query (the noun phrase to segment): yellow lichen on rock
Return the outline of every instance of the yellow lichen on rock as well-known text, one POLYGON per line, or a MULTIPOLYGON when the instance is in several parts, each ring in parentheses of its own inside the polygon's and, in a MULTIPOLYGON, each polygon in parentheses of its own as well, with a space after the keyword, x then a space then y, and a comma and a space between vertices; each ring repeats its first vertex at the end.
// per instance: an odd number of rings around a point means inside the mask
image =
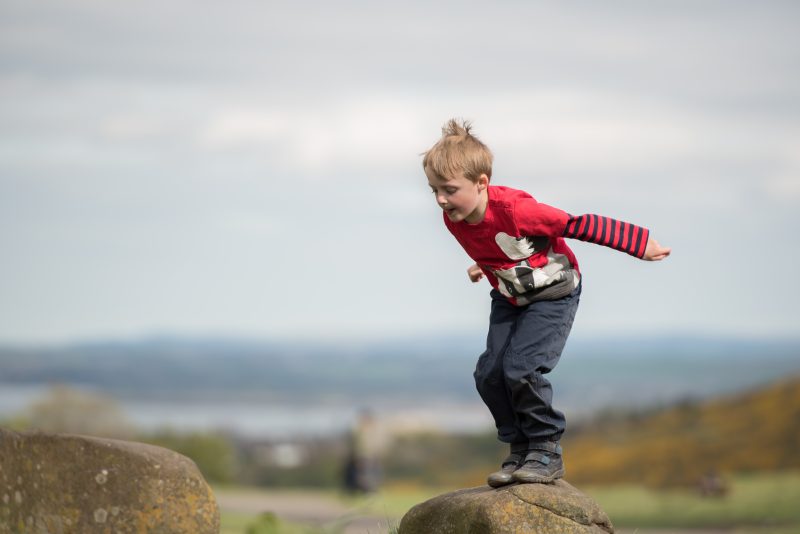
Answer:
POLYGON ((59 532, 64 534, 93 532, 158 534, 163 533, 217 534, 219 530, 219 512, 211 490, 192 461, 170 450, 139 443, 72 435, 35 433, 17 433, 0 429, 0 469, 7 489, 0 500, 0 534, 59 532))

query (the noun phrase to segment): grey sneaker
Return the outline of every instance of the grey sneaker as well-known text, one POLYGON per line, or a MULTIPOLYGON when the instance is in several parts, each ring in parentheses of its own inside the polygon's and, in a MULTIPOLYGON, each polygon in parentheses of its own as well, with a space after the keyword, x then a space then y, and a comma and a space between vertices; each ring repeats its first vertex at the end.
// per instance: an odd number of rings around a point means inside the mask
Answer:
POLYGON ((551 483, 564 476, 565 472, 561 455, 562 450, 558 443, 550 442, 543 442, 530 445, 531 449, 522 461, 522 465, 512 473, 512 477, 513 481, 524 483, 551 483))
POLYGON ((524 458, 524 453, 511 453, 502 463, 500 470, 492 473, 488 476, 487 481, 488 485, 495 488, 511 484, 514 480, 512 475, 517 468, 521 465, 524 458))

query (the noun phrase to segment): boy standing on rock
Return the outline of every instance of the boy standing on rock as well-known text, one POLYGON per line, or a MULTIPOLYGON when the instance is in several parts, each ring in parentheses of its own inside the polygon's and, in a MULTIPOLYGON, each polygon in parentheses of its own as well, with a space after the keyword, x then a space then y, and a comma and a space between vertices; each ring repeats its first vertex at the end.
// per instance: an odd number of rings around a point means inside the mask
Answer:
POLYGON ((492 286, 490 322, 486 350, 479 358, 474 375, 478 392, 494 418, 500 441, 510 444, 510 455, 503 461, 500 470, 489 475, 487 483, 495 488, 515 482, 549 483, 565 475, 559 441, 565 429, 565 416, 552 407, 552 388, 545 376, 557 364, 571 328, 581 294, 581 277, 577 260, 563 238, 572 238, 607 246, 644 260, 657 261, 667 257, 672 250, 659 245, 645 228, 597 215, 573 216, 561 210, 538 202, 525 191, 490 184, 493 157, 488 147, 472 134, 469 122, 451 120, 444 126, 442 138, 424 154, 423 167, 447 228, 476 263, 466 270, 471 282, 478 282, 485 276, 492 286))

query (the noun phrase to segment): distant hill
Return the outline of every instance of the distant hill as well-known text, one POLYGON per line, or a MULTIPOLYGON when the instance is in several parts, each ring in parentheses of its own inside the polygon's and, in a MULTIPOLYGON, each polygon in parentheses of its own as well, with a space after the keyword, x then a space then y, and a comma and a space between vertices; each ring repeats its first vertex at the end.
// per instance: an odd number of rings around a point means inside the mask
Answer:
POLYGON ((0 347, 0 384, 63 383, 100 389, 119 397, 160 399, 213 398, 293 401, 312 403, 359 394, 364 396, 434 394, 450 398, 472 393, 467 380, 470 375, 470 354, 465 358, 465 349, 434 342, 423 344, 408 342, 369 345, 354 343, 276 342, 223 339, 157 338, 131 342, 103 342, 51 347, 0 347))
MULTIPOLYGON (((154 338, 135 341, 107 341, 48 347, 0 347, 0 390, 5 385, 62 383, 88 386, 120 398, 230 400, 260 401, 314 405, 339 400, 352 403, 355 397, 362 406, 376 400, 425 403, 438 399, 479 401, 472 378, 475 362, 482 350, 483 332, 468 335, 390 339, 372 342, 268 341, 228 338, 154 338)), ((571 339, 557 369, 551 375, 558 407, 572 414, 589 414, 601 408, 660 405, 688 398, 705 398, 763 384, 782 376, 800 372, 800 340, 757 340, 667 336, 661 337, 628 337, 571 339)))
POLYGON ((702 402, 685 402, 673 407, 626 415, 600 417, 579 427, 570 427, 565 438, 564 445, 569 481, 577 483, 645 483, 653 486, 696 485, 705 475, 762 471, 800 470, 800 375, 760 389, 702 402))

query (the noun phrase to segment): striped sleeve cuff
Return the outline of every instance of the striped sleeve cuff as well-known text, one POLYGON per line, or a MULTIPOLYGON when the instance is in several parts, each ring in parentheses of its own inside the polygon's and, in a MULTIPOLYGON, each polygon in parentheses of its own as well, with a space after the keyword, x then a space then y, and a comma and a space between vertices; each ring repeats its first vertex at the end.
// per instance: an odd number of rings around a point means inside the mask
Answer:
POLYGON ((606 246, 624 252, 641 259, 644 255, 649 235, 649 229, 629 223, 602 216, 591 214, 576 216, 570 216, 564 231, 563 237, 572 238, 606 246))

